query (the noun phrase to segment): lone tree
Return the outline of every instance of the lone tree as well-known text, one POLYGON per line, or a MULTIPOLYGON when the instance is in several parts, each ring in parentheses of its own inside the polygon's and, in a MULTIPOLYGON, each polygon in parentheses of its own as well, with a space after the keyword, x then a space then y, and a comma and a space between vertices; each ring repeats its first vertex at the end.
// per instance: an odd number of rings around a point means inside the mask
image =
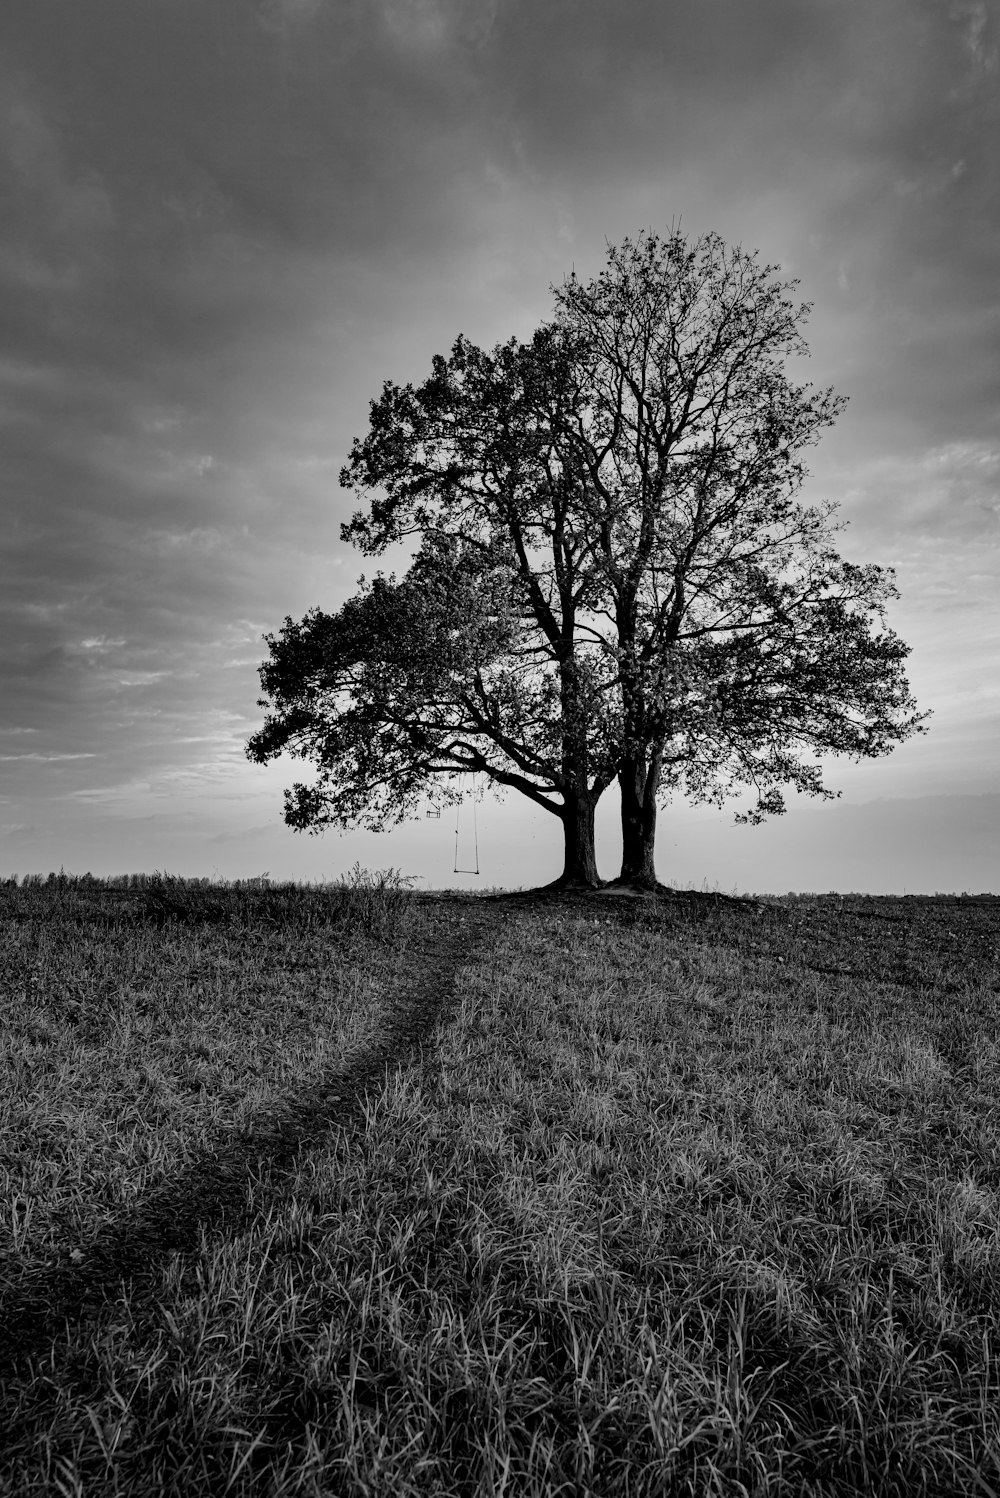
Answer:
POLYGON ((901 668, 908 649, 882 622, 885 603, 895 592, 891 572, 846 564, 833 549, 833 506, 801 503, 802 451, 833 421, 843 402, 789 381, 784 364, 807 350, 799 329, 809 309, 787 300, 793 284, 712 234, 690 245, 676 232, 664 241, 651 234, 609 250, 605 272, 587 284, 572 276, 555 292, 556 314, 526 345, 514 340, 487 353, 460 337, 421 387, 385 385, 340 477, 368 503, 341 532, 370 556, 413 537, 420 550, 402 583, 380 577, 332 617, 315 610, 274 638, 261 677, 271 715, 247 749, 260 762, 289 749, 319 765, 319 781, 286 794, 286 819, 292 826, 381 825, 406 815, 436 779, 474 768, 560 816, 566 841, 562 882, 595 885, 594 807, 616 776, 621 790, 624 882, 653 884, 657 799, 674 792, 719 802, 746 784, 758 793, 749 821, 783 809, 781 786, 826 796, 817 755, 879 755, 922 727, 901 668))

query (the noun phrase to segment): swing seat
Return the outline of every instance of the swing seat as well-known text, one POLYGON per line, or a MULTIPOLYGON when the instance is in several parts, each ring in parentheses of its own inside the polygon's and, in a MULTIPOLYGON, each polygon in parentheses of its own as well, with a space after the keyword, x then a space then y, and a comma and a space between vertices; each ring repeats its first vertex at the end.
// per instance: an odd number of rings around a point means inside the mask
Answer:
POLYGON ((459 866, 459 823, 462 802, 460 797, 456 811, 455 838, 455 855, 453 872, 457 874, 464 874, 476 876, 480 876, 478 841, 478 822, 476 808, 476 785, 474 775, 471 798, 473 817, 473 830, 476 868, 464 868, 459 866))

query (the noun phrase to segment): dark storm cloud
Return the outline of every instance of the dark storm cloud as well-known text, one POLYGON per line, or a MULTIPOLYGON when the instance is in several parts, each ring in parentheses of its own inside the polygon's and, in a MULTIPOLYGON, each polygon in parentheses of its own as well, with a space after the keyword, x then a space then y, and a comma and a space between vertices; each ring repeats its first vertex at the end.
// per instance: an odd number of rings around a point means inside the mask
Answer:
POLYGON ((845 501, 852 556, 895 562, 932 640, 956 640, 973 663, 998 586, 996 380, 998 222, 995 16, 977 0, 656 0, 257 0, 6 0, 0 15, 0 433, 5 524, 0 552, 0 796, 176 796, 200 777, 221 787, 240 774, 240 741, 254 723, 259 633, 313 603, 338 603, 360 568, 337 535, 351 502, 337 490, 337 470, 383 378, 417 378, 460 330, 485 343, 528 331, 550 311, 549 283, 600 269, 605 242, 680 219, 692 234, 714 227, 799 276, 813 310, 809 376, 851 394, 849 411, 815 460, 817 488, 845 501))

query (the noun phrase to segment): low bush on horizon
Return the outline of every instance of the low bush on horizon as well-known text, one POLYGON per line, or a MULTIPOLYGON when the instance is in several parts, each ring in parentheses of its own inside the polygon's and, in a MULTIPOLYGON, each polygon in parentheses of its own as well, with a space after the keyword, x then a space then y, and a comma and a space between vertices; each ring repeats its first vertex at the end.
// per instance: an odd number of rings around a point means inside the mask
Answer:
POLYGON ((0 1494, 420 1495, 1000 1494, 1000 1045, 1000 900, 788 896, 763 900, 420 897, 386 887, 384 921, 348 941, 344 891, 266 905, 286 887, 173 893, 193 919, 83 887, 0 887, 0 1128, 7 1229, 0 1276, 10 1286, 86 1246, 104 1218, 306 1077, 343 1065, 384 1027, 396 994, 421 963, 431 975, 443 931, 466 948, 455 983, 455 1016, 411 1064, 391 1066, 358 1114, 300 1153, 288 1180, 252 1179, 250 1220, 168 1260, 147 1286, 119 1283, 92 1320, 56 1333, 0 1392, 0 1494))

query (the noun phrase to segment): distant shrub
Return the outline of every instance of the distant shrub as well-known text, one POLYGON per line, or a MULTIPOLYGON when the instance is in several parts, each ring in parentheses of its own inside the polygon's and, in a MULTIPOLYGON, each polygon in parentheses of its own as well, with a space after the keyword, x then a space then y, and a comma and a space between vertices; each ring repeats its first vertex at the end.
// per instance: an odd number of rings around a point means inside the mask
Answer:
POLYGON ((157 874, 144 887, 141 907, 145 917, 161 924, 177 923, 187 925, 238 924, 242 925, 293 924, 303 927, 332 926, 379 941, 392 936, 411 900, 410 879, 393 869, 371 873, 358 865, 333 884, 315 886, 292 883, 273 883, 265 876, 222 883, 157 874))
POLYGON ((49 920, 58 912, 59 919, 85 925, 221 926, 256 928, 267 925, 323 931, 341 943, 357 940, 390 941, 413 900, 410 878, 393 869, 371 872, 358 865, 335 882, 323 884, 273 883, 267 874, 233 881, 187 878, 158 871, 148 874, 107 876, 57 874, 14 876, 0 882, 4 895, 4 916, 19 921, 49 920))

